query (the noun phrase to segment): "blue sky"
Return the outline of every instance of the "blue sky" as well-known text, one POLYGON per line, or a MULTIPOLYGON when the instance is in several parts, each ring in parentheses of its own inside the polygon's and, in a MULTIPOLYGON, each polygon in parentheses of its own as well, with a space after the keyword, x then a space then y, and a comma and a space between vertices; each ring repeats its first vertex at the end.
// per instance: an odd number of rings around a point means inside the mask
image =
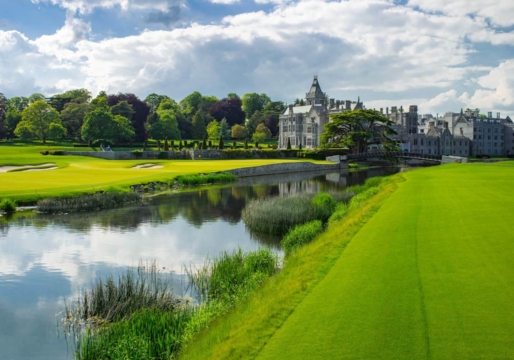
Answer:
POLYGON ((360 95, 368 108, 417 104, 422 112, 441 113, 467 107, 514 115, 514 2, 506 0, 356 0, 342 1, 306 0, 0 0, 0 91, 9 97, 39 92, 50 95, 73 88, 86 87, 94 93, 104 90, 110 93, 131 92, 143 97, 152 92, 166 94, 178 100, 195 90, 222 98, 228 93, 265 92, 274 99, 290 102, 308 90, 313 74, 317 72, 323 90, 336 99, 355 99, 360 95))

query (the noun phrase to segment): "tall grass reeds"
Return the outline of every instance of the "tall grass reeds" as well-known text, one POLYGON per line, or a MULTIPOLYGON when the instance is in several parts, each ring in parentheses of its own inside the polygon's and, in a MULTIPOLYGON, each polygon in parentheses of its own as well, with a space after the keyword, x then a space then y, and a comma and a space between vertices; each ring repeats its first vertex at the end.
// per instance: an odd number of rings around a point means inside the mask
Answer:
POLYGON ((177 180, 179 184, 184 185, 191 186, 208 184, 221 183, 227 183, 237 181, 238 179, 236 176, 230 173, 221 173, 217 174, 204 174, 188 175, 178 176, 176 180, 177 180))
POLYGON ((11 212, 15 212, 17 208, 17 204, 12 200, 8 199, 4 199, 0 201, 0 211, 7 212, 7 213, 11 212))
POLYGON ((323 232, 323 223, 319 220, 315 220, 301 225, 298 225, 288 232, 288 233, 283 239, 281 243, 284 250, 286 256, 297 250, 306 244, 312 241, 317 236, 323 232))
POLYGON ((37 206, 37 210, 44 213, 60 213, 86 211, 93 211, 116 208, 128 205, 144 205, 145 202, 142 196, 133 192, 122 192, 109 190, 102 193, 90 194, 73 197, 51 198, 38 201, 37 206))
MULTIPOLYGON (((284 197, 280 197, 251 200, 244 209, 242 213, 242 218, 245 223, 251 230, 259 232, 275 234, 285 234, 291 229, 297 225, 303 224, 310 221, 319 220, 326 222, 335 209, 336 201, 332 194, 325 193, 321 193, 316 195, 310 194, 303 194, 284 197)), ((346 199, 346 193, 345 196, 340 196, 346 199)))

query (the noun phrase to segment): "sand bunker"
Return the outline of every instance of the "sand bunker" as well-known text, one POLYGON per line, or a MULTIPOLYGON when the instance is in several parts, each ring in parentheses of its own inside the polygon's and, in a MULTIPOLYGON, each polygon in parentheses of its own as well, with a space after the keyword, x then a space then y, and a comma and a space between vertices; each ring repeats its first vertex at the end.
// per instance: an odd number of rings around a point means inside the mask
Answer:
POLYGON ((141 164, 136 166, 132 168, 135 169, 160 169, 164 167, 165 166, 153 164, 141 164))
POLYGON ((5 173, 12 170, 25 171, 38 171, 49 170, 53 170, 58 169, 56 168, 54 163, 47 163, 45 164, 36 165, 14 166, 1 166, 0 169, 0 173, 5 173))

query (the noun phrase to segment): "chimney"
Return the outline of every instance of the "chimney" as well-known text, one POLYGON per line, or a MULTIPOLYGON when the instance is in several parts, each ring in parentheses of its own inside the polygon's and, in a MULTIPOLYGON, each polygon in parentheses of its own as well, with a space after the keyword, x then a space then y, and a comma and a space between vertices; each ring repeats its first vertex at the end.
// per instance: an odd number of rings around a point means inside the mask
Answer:
POLYGON ((350 100, 346 100, 345 103, 346 110, 351 110, 351 102, 350 100))
POLYGON ((386 115, 389 115, 389 107, 386 107, 386 115))
POLYGON ((339 101, 341 100, 337 100, 336 103, 336 109, 339 110, 341 102, 339 101))
POLYGON ((447 129, 448 127, 448 122, 444 121, 443 122, 443 129, 447 129))
POLYGON ((488 112, 488 118, 491 119, 492 119, 493 115, 492 116, 493 113, 492 112, 488 112))
POLYGON ((391 113, 396 113, 397 112, 397 108, 398 107, 394 106, 392 107, 391 108, 391 113))
POLYGON ((383 116, 384 112, 383 114, 383 108, 380 108, 380 112, 383 116))
POLYGON ((417 113, 418 111, 418 107, 415 105, 410 105, 409 108, 409 112, 412 113, 417 113))
POLYGON ((331 110, 334 106, 335 99, 331 98, 329 101, 330 106, 329 107, 331 110))
POLYGON ((289 106, 289 110, 290 114, 293 113, 293 104, 290 104, 289 106))
POLYGON ((497 112, 497 119, 500 119, 500 112, 497 112))

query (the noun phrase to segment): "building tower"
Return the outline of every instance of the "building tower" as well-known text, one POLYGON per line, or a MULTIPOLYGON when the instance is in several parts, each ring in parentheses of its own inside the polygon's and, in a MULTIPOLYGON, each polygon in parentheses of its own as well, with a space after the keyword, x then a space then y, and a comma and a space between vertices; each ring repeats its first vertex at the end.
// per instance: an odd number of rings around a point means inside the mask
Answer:
POLYGON ((315 75, 313 81, 313 82, 309 91, 306 95, 306 105, 322 106, 325 104, 326 94, 322 92, 322 91, 319 84, 317 75, 315 75))

